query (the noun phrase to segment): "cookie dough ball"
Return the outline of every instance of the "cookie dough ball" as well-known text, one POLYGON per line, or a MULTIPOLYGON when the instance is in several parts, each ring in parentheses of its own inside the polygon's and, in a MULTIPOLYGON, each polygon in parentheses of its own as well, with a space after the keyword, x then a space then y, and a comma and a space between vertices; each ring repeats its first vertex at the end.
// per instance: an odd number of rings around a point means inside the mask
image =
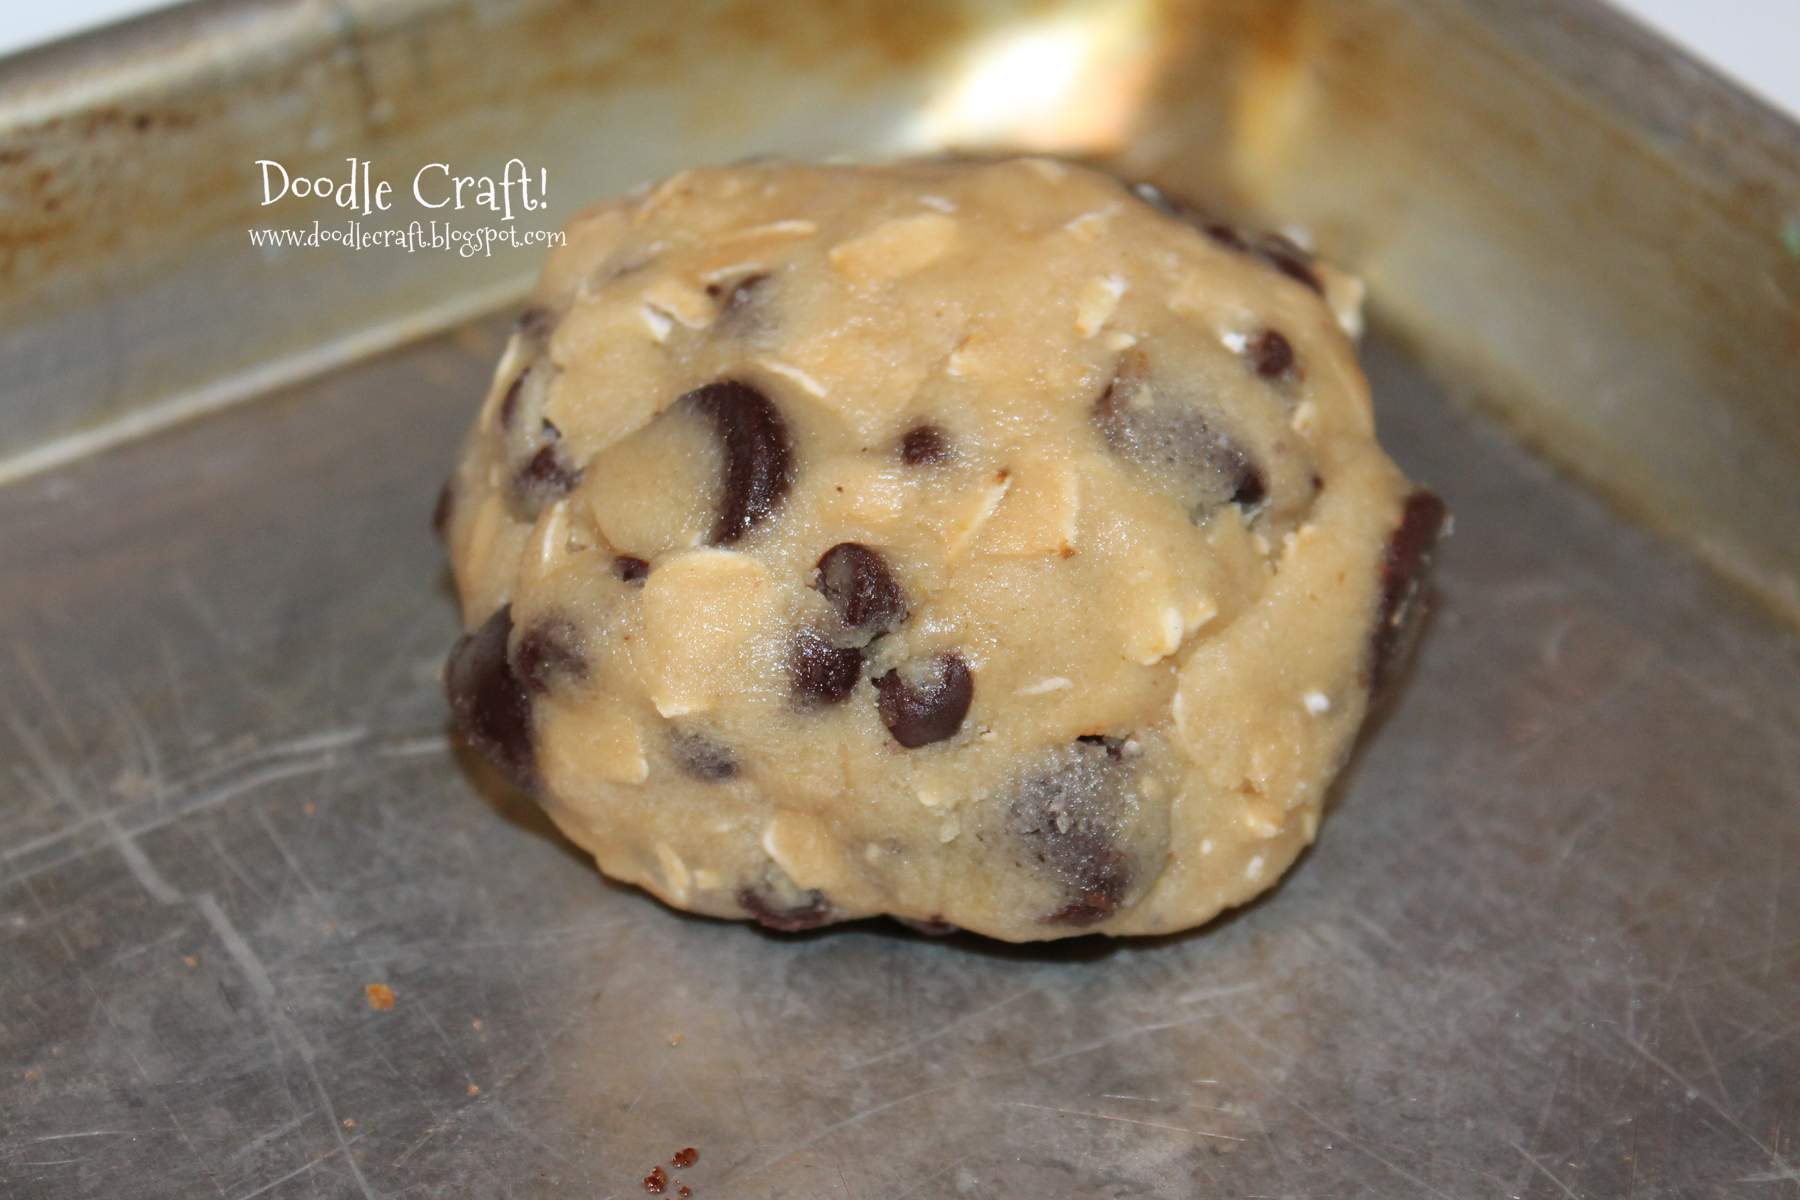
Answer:
POLYGON ((767 162, 689 172, 575 219, 508 346, 439 511, 469 629, 446 673, 455 718, 470 740, 614 876, 685 909, 793 930, 876 913, 1013 940, 1189 928, 1269 887, 1316 833, 1326 788, 1353 741, 1387 651, 1399 643, 1442 505, 1410 487, 1376 443, 1367 387, 1339 317, 1352 315, 1351 287, 1286 241, 1208 228, 1152 192, 1046 159, 978 165, 804 166, 767 162))

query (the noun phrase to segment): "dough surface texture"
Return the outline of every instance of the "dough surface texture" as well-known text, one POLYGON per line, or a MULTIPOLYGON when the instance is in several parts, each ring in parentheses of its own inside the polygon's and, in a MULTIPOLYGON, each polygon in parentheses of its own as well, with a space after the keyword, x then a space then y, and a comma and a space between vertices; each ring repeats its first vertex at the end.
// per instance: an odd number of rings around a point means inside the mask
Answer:
POLYGON ((438 509, 468 629, 445 673, 455 721, 470 742, 612 875, 683 909, 794 930, 877 913, 1021 942, 1086 933, 1156 934, 1194 926, 1268 888, 1316 835, 1326 791, 1361 726, 1371 691, 1405 642, 1442 505, 1406 481, 1376 443, 1368 389, 1347 333, 1356 287, 1286 241, 1206 226, 1152 191, 1050 160, 809 167, 768 161, 691 171, 575 218, 509 344, 438 509))

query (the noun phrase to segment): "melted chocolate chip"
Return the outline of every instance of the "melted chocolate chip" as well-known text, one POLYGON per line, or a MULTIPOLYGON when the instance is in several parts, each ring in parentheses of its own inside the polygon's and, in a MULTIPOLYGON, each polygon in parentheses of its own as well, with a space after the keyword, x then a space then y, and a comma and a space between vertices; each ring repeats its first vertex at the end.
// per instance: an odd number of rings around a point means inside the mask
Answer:
POLYGON ((1006 828, 1068 888, 1064 903, 1045 918, 1049 924, 1082 927, 1108 919, 1123 903, 1133 878, 1129 860, 1119 846, 1118 828, 1127 816, 1127 796, 1133 773, 1115 739, 1080 737, 1077 744, 1057 753, 1051 769, 1022 783, 1013 793, 1007 808, 1006 828))
POLYGON ((734 545, 774 514, 791 486, 792 450, 785 421, 769 398, 752 386, 732 379, 708 384, 685 395, 680 402, 691 405, 711 421, 726 458, 726 481, 720 511, 709 541, 716 545, 734 545))
POLYGON ((953 460, 956 454, 954 444, 947 431, 938 425, 926 424, 915 427, 903 436, 900 449, 902 461, 909 466, 942 465, 953 460))
POLYGON ((1382 595, 1371 643, 1371 692, 1377 692, 1398 675, 1409 658, 1421 626, 1433 552, 1447 515, 1445 503, 1431 490, 1420 487, 1407 496, 1400 521, 1389 537, 1382 563, 1382 595))
POLYGON ((522 516, 532 519, 547 505, 573 491, 581 482, 584 472, 568 461, 559 444, 553 442, 539 448, 515 475, 511 490, 511 498, 514 506, 522 516))
POLYGON ((847 628, 866 640, 892 631, 905 619, 907 612, 904 592, 880 553, 860 543, 846 542, 832 547, 818 561, 814 584, 835 609, 847 628))
POLYGON ((1110 447, 1121 456, 1158 472, 1196 521, 1227 500, 1249 508, 1261 504, 1267 493, 1263 472, 1233 438, 1212 426, 1204 412, 1181 396, 1167 395, 1153 384, 1148 360, 1141 351, 1131 350, 1122 357, 1113 379, 1094 406, 1091 416, 1110 447))
POLYGON ((651 571, 651 565, 646 559, 625 555, 614 557, 612 568, 615 575, 621 580, 627 583, 641 583, 651 571))
POLYGON ((1270 328, 1260 332, 1246 345, 1245 354, 1256 373, 1264 379, 1277 379, 1291 376, 1295 366, 1295 353, 1289 340, 1277 330, 1270 328))
POLYGON ((957 733, 970 708, 973 692, 973 679, 966 662, 956 653, 941 653, 930 663, 931 671, 925 678, 910 681, 895 669, 875 680, 878 714, 892 735, 902 746, 911 749, 947 739, 957 733))
POLYGON ((433 531, 440 541, 446 538, 454 513, 456 496, 455 477, 453 476, 445 481, 439 493, 434 506, 431 522, 433 531))
POLYGON ((1122 856, 1109 851, 1098 867, 1092 881, 1076 888, 1068 903, 1045 918, 1048 924, 1076 927, 1085 927, 1105 920, 1117 911, 1122 902, 1130 881, 1129 871, 1125 867, 1122 856))
POLYGON ((678 1151, 671 1160, 671 1165, 678 1169, 686 1169, 693 1166, 699 1160, 699 1153, 696 1148, 690 1147, 678 1151))
POLYGON ((670 739, 671 753, 678 767, 689 776, 710 783, 726 782, 737 777, 741 769, 739 761, 729 748, 700 732, 689 730, 671 731, 670 739))
POLYGON ((803 904, 785 907, 777 905, 752 888, 746 887, 740 890, 737 897, 739 905, 763 926, 783 932, 797 932, 817 928, 839 919, 835 909, 820 891, 812 890, 803 904))
POLYGON ((460 639, 450 653, 445 674, 445 686, 455 726, 474 749, 514 785, 528 792, 536 786, 530 698, 509 664, 507 648, 512 626, 510 604, 499 609, 480 627, 460 639))
POLYGON ((787 661, 790 683, 797 703, 803 710, 840 703, 851 695, 860 676, 863 659, 860 648, 835 646, 815 629, 803 627, 795 630, 789 639, 787 661))
POLYGON ((1291 240, 1279 234, 1265 234, 1257 240, 1253 250, 1258 256, 1284 274, 1323 296, 1323 285, 1314 267, 1312 256, 1291 240))
POLYGON ((527 691, 542 695, 569 683, 588 679, 588 665, 579 648, 579 634, 573 624, 565 619, 553 618, 535 623, 521 636, 513 655, 514 672, 527 691))

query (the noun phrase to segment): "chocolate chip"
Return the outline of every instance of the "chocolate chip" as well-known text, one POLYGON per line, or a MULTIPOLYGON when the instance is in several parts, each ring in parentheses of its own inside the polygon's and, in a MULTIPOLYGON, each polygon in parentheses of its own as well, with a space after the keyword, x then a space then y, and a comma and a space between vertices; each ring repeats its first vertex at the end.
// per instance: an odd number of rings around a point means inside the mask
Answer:
POLYGON ((1323 285, 1314 267, 1312 256, 1306 251, 1289 239, 1279 234, 1265 234, 1257 240, 1253 249, 1258 256, 1284 274, 1308 287, 1321 295, 1325 294, 1323 285))
POLYGON ((579 648, 579 633, 571 622, 562 618, 549 618, 532 625, 521 637, 513 654, 514 672, 527 691, 541 695, 572 682, 585 681, 589 674, 588 665, 579 648))
POLYGON ((972 676, 967 664, 958 654, 946 652, 919 666, 926 669, 911 680, 895 669, 875 680, 878 712, 885 726, 902 746, 911 749, 947 739, 957 733, 970 708, 973 692, 972 676))
POLYGON ((1082 927, 1108 919, 1123 904, 1133 879, 1130 861, 1119 845, 1119 830, 1126 817, 1133 771, 1116 740, 1088 735, 1053 755, 1050 767, 1016 787, 1008 802, 1005 828, 1066 886, 1065 901, 1045 918, 1049 924, 1082 927))
POLYGON ((1322 295, 1324 290, 1310 254, 1287 237, 1272 233, 1261 235, 1252 240, 1231 226, 1209 220, 1195 208, 1169 196, 1148 183, 1137 183, 1132 189, 1137 196, 1158 210, 1198 229, 1220 245, 1236 251, 1253 253, 1271 266, 1322 295))
POLYGON ((953 460, 956 454, 954 444, 947 431, 935 424, 925 424, 916 427, 906 433, 901 440, 901 459, 908 465, 942 465, 953 460))
POLYGON ((762 925, 783 932, 796 932, 817 928, 840 919, 837 911, 819 890, 811 890, 805 903, 785 907, 776 904, 751 887, 741 888, 737 897, 739 905, 762 925))
POLYGON ((1104 749, 1110 759, 1119 760, 1123 758, 1123 748, 1125 739, 1096 734, 1079 735, 1076 740, 1080 744, 1100 747, 1104 749))
POLYGON ((533 306, 524 310, 517 319, 515 328, 521 335, 539 342, 547 340, 554 331, 558 322, 554 314, 548 309, 533 306))
POLYGON ((645 559, 627 555, 621 555, 614 558, 612 565, 613 572, 621 580, 627 583, 641 583, 651 571, 651 564, 645 559))
POLYGON ((1131 186, 1132 193, 1159 212, 1199 228, 1202 224, 1201 215, 1197 209, 1183 201, 1169 195, 1148 182, 1139 182, 1131 186))
POLYGON ((434 506, 431 523, 434 533, 441 542, 446 538, 454 513, 456 496, 455 477, 452 476, 442 485, 434 506))
POLYGON ((1230 225, 1209 219, 1196 207, 1168 195, 1152 185, 1140 182, 1132 187, 1134 194, 1154 208, 1195 228, 1222 246, 1239 251, 1251 249, 1249 243, 1241 233, 1230 225))
POLYGON ((1378 692, 1401 672, 1416 642, 1426 606, 1424 602, 1435 545, 1445 523, 1447 512, 1444 502, 1428 488, 1417 488, 1406 497, 1400 522, 1390 535, 1381 565, 1382 593, 1370 651, 1371 692, 1378 692))
POLYGON ((522 396, 525 383, 532 370, 531 365, 527 365, 512 381, 506 390, 498 412, 499 425, 503 429, 510 429, 513 425, 522 396))
POLYGON ((760 286, 769 279, 768 273, 755 273, 741 279, 731 287, 728 296, 723 285, 717 282, 709 283, 705 289, 708 296, 715 298, 725 297, 721 312, 727 317, 732 316, 751 302, 760 286))
POLYGON ((835 646, 815 629, 803 627, 794 630, 789 640, 787 655, 788 672, 795 699, 803 710, 842 702, 851 695, 860 676, 863 660, 860 648, 835 646))
POLYGON ((1277 330, 1270 328, 1263 330, 1246 345, 1245 354, 1256 373, 1264 379, 1277 379, 1291 376, 1295 366, 1295 353, 1289 340, 1277 330))
POLYGON ((1141 351, 1131 350, 1122 356, 1114 377, 1092 409, 1092 418, 1114 453, 1155 471, 1197 522, 1226 501, 1253 508, 1267 497, 1266 483, 1262 471, 1234 439, 1213 425, 1198 405, 1182 395, 1170 394, 1154 382, 1148 360, 1141 351))
POLYGON ((507 651, 512 625, 510 604, 499 609, 474 631, 461 638, 450 653, 445 674, 446 691, 455 726, 474 749, 514 785, 528 792, 536 787, 530 699, 510 665, 507 651))
POLYGON ((711 421, 726 458, 725 487, 719 515, 710 539, 714 545, 734 545, 774 514, 791 486, 792 450, 785 421, 770 399, 752 386, 732 379, 711 383, 685 395, 678 403, 690 405, 711 421))
POLYGON ((514 476, 510 496, 514 506, 522 517, 534 520, 543 507, 566 495, 579 485, 584 472, 569 462, 559 444, 553 442, 539 448, 514 476))
POLYGON ((1239 452, 1237 452, 1239 461, 1235 487, 1231 499, 1232 503, 1247 509, 1257 507, 1266 497, 1266 485, 1260 470, 1239 452))
POLYGON ((1215 222, 1204 225, 1203 230, 1213 241, 1227 248, 1239 251, 1248 251, 1249 244, 1242 233, 1230 225, 1215 222))
POLYGON ((741 766, 737 758, 728 747, 699 731, 677 729, 670 732, 670 750, 677 765, 686 775, 711 783, 724 782, 735 778, 740 774, 741 766))
POLYGON ((845 542, 832 547, 819 559, 813 584, 834 607, 847 628, 865 641, 895 629, 908 615, 904 593, 881 553, 859 543, 845 542))

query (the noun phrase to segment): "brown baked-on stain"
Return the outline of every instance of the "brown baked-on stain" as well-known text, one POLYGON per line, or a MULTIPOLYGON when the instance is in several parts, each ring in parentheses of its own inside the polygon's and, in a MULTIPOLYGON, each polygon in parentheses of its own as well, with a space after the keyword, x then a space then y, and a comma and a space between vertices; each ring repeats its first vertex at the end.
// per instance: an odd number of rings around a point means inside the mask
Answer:
MULTIPOLYGON (((35 160, 51 167, 40 180, 26 181, 15 169, 0 185, 7 213, 0 217, 0 277, 19 304, 120 264, 151 269, 177 259, 183 244, 263 219, 259 194, 246 170, 264 152, 269 129, 285 129, 295 102, 352 113, 325 147, 285 163, 294 172, 344 171, 347 155, 374 155, 379 173, 382 150, 428 129, 449 127, 470 114, 511 111, 546 96, 576 97, 591 103, 688 78, 724 79, 699 88, 701 131, 736 130, 761 119, 765 109, 740 97, 771 64, 791 74, 825 74, 852 96, 913 85, 931 65, 959 54, 987 17, 957 0, 861 0, 783 5, 756 0, 729 0, 693 9, 674 23, 652 6, 560 4, 511 6, 500 19, 479 6, 437 7, 380 27, 283 47, 259 70, 181 88, 182 98, 133 96, 0 135, 0 153, 18 164, 35 160)), ((550 199, 560 198, 553 168, 550 199)), ((497 144, 470 153, 489 158, 497 144)))
POLYGON ((651 1173, 643 1179, 643 1185, 646 1191, 653 1195, 659 1195, 664 1193, 669 1181, 667 1172, 659 1165, 652 1169, 651 1173))
POLYGON ((1407 495, 1400 520, 1388 538, 1381 566, 1382 592, 1369 652, 1370 693, 1378 693, 1400 673, 1413 651, 1422 623, 1435 547, 1448 515, 1444 502, 1428 488, 1419 487, 1407 495))
POLYGON ((378 1011, 390 1011, 395 1005, 395 994, 389 985, 382 983, 370 983, 365 990, 366 998, 371 1009, 378 1011))
POLYGON ((679 1169, 686 1169, 694 1165, 699 1160, 699 1151, 695 1148, 689 1147, 677 1151, 671 1160, 671 1165, 679 1169))
POLYGON ((801 932, 832 923, 838 919, 838 913, 823 893, 815 889, 809 893, 807 900, 798 905, 784 906, 777 905, 751 887, 740 888, 737 898, 739 905, 763 926, 782 932, 801 932))
POLYGON ((873 61, 876 67, 915 68, 960 47, 972 23, 967 6, 947 0, 909 0, 904 4, 885 3, 880 0, 851 0, 826 6, 807 4, 770 4, 757 0, 737 0, 720 9, 719 34, 735 47, 744 40, 766 47, 794 67, 840 67, 848 60, 873 61))

